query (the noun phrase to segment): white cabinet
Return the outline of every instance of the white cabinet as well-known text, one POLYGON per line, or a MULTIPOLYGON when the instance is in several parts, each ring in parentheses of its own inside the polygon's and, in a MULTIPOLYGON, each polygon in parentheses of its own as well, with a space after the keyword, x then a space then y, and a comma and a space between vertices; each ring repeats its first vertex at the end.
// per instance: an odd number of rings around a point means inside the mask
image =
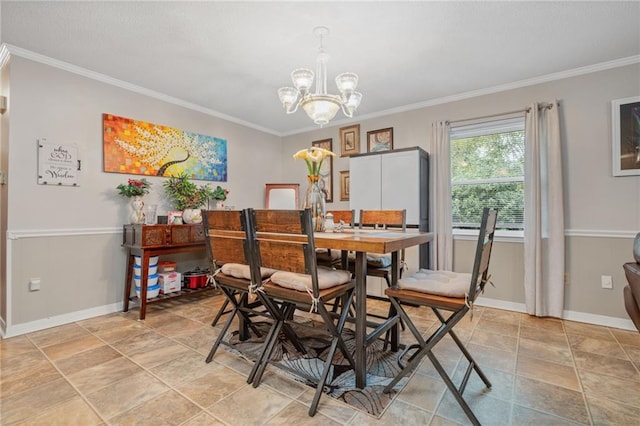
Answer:
MULTIPOLYGON (((429 210, 429 187, 428 182, 429 174, 428 153, 419 147, 408 148, 376 153, 359 154, 349 157, 350 171, 349 177, 350 183, 350 208, 355 210, 358 216, 360 209, 407 209, 407 225, 425 231, 430 229, 428 210, 429 210)), ((428 254, 426 248, 421 247, 420 260, 420 265, 426 267, 428 254)))

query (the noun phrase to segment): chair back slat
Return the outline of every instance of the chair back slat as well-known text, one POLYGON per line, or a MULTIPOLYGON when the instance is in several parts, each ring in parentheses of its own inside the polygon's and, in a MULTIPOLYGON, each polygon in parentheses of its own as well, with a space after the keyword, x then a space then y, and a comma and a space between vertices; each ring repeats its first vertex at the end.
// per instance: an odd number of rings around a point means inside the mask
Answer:
POLYGON ((254 245, 254 258, 258 259, 254 268, 260 266, 280 270, 311 275, 315 294, 318 292, 317 277, 317 267, 313 237, 313 229, 310 210, 257 210, 249 209, 249 221, 254 229, 250 232, 254 245))
POLYGON ((472 273, 472 279, 469 294, 469 299, 474 300, 483 290, 489 275, 488 271, 490 259, 494 238, 495 230, 497 219, 497 210, 493 209, 485 208, 483 213, 474 262, 474 267, 472 273))
POLYGON ((333 214, 334 221, 337 225, 341 220, 346 225, 353 227, 355 220, 355 209, 350 210, 331 210, 326 212, 333 214))
POLYGON ((248 253, 246 245, 246 236, 243 215, 243 211, 223 210, 209 210, 204 213, 203 222, 208 257, 212 270, 226 263, 235 263, 248 264, 248 253))
POLYGON ((404 231, 406 228, 406 209, 400 210, 360 210, 359 223, 359 228, 367 227, 400 228, 404 231))

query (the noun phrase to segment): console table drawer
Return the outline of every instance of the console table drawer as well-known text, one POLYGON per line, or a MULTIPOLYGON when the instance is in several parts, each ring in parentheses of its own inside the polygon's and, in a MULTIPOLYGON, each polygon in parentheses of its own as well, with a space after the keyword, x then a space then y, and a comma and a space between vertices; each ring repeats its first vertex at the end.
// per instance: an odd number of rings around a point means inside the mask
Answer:
POLYGON ((185 225, 124 225, 123 242, 123 246, 132 247, 149 247, 168 246, 198 244, 204 243, 204 228, 202 224, 187 224, 185 225))

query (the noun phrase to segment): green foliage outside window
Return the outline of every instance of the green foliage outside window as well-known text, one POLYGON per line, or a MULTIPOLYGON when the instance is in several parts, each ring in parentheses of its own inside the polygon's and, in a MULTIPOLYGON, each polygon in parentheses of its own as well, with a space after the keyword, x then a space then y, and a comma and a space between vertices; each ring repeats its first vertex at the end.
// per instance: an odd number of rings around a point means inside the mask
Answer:
POLYGON ((523 229, 524 201, 524 131, 512 131, 508 132, 451 140, 452 207, 452 220, 454 228, 478 228, 483 207, 496 207, 500 210, 498 227, 504 229, 523 229))

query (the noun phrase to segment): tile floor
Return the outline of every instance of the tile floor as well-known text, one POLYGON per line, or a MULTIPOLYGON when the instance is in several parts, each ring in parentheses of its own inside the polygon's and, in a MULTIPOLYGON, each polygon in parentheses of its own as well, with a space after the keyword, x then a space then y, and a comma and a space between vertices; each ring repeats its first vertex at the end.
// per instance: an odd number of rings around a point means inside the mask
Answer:
MULTIPOLYGON (((285 378, 271 369, 260 386, 254 389, 244 381, 251 365, 221 348, 210 365, 204 359, 218 330, 209 326, 223 296, 208 297, 200 296, 151 305, 145 322, 137 321, 138 310, 112 314, 0 341, 1 369, 0 425, 197 425, 318 424, 438 425, 467 424, 467 419, 427 359, 379 420, 326 397, 321 399, 319 412, 312 419, 306 414, 313 390, 285 378)), ((640 424, 640 333, 559 320, 534 318, 523 314, 487 308, 476 308, 472 321, 468 315, 457 327, 459 334, 493 383, 491 391, 484 390, 475 374, 464 395, 483 424, 507 425, 640 424)), ((460 377, 464 368, 452 341, 443 340, 436 348, 436 353, 448 370, 460 377)), ((414 312, 425 331, 436 324, 433 315, 424 309, 414 312)))

